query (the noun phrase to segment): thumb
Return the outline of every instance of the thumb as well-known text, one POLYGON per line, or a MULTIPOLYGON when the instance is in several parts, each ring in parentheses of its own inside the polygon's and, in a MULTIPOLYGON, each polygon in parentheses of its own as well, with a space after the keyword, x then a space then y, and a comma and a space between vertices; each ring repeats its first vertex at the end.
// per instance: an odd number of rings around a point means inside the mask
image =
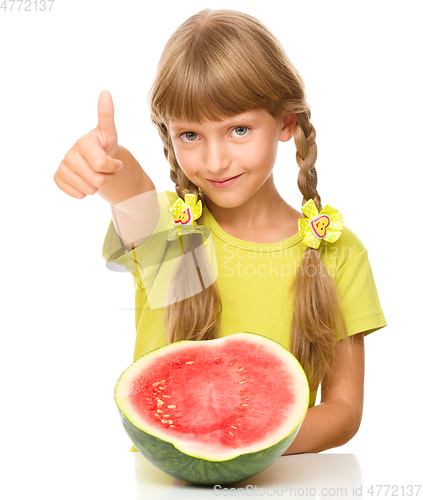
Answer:
POLYGON ((98 121, 97 130, 99 133, 101 147, 107 152, 106 149, 110 150, 117 142, 117 133, 114 118, 114 109, 112 97, 109 91, 105 90, 100 93, 98 104, 98 121))

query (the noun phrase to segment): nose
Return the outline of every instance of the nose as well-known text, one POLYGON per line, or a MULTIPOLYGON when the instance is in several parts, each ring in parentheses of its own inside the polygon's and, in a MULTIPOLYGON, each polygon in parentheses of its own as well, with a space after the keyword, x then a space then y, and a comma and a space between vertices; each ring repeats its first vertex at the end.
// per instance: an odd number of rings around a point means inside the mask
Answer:
POLYGON ((226 169, 230 166, 231 162, 228 152, 227 148, 225 146, 224 142, 217 139, 213 139, 208 141, 205 150, 205 165, 207 169, 215 178, 224 177, 224 173, 226 169))

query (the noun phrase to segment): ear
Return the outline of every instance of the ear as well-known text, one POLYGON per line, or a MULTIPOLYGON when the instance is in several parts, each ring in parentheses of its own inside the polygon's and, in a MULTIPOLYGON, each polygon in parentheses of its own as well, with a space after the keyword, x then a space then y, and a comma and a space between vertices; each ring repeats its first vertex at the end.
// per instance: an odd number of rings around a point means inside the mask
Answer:
POLYGON ((280 131, 279 140, 284 142, 288 141, 292 138, 293 134, 293 130, 297 122, 297 118, 295 113, 286 113, 283 118, 280 131))

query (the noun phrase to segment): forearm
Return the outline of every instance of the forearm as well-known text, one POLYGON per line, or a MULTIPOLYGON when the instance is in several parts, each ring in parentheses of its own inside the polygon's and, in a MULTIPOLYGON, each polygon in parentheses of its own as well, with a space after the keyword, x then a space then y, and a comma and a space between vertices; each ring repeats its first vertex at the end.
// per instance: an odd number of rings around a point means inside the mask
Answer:
POLYGON ((303 423, 295 439, 284 455, 306 453, 317 453, 325 450, 343 445, 351 439, 358 430, 361 419, 361 409, 351 407, 346 401, 338 400, 322 403, 316 406, 309 408, 303 423))
POLYGON ((113 174, 113 181, 107 183, 98 189, 97 194, 112 205, 115 205, 129 199, 142 193, 150 191, 155 189, 154 184, 130 152, 121 146, 119 146, 116 155, 113 157, 123 162, 123 168, 113 174))
POLYGON ((160 216, 160 208, 157 193, 155 189, 130 198, 114 206, 111 206, 113 223, 118 234, 127 251, 140 245, 148 239, 154 231, 160 216))
POLYGON ((152 234, 159 218, 160 211, 154 184, 130 152, 121 146, 118 146, 118 150, 114 158, 121 160, 123 164, 123 168, 113 174, 116 178, 111 182, 106 184, 97 191, 99 195, 111 204, 113 222, 117 232, 127 250, 134 248, 142 243, 152 234))

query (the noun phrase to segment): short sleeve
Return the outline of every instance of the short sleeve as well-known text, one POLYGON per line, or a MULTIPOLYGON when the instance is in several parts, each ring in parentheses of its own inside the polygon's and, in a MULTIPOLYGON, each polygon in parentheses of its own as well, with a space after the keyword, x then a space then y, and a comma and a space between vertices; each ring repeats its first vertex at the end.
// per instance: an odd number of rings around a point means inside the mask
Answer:
POLYGON ((154 267, 154 264, 160 263, 160 257, 164 254, 166 247, 167 238, 166 238, 168 226, 171 215, 168 211, 170 206, 167 191, 157 194, 160 211, 159 219, 153 233, 140 245, 133 250, 127 250, 124 246, 114 225, 113 220, 110 221, 103 244, 102 251, 102 256, 106 263, 107 268, 113 271, 129 272, 139 279, 144 269, 154 267))
POLYGON ((125 248, 111 220, 104 240, 102 254, 108 268, 114 271, 128 271, 133 275, 137 287, 145 294, 150 310, 162 308, 169 304, 179 302, 200 292, 216 280, 217 276, 217 265, 213 242, 208 228, 203 227, 202 233, 203 237, 199 242, 206 241, 206 248, 200 244, 185 253, 190 237, 189 233, 178 238, 168 240, 169 226, 175 220, 169 208, 177 198, 176 193, 166 191, 158 194, 158 199, 160 211, 159 219, 153 233, 141 244, 130 250, 125 248), (181 274, 184 278, 183 283, 177 280, 176 270, 180 270, 181 274))
POLYGON ((343 307, 347 326, 348 334, 351 335, 362 332, 366 335, 379 329, 387 325, 381 307, 371 267, 369 262, 367 249, 363 248, 362 250, 344 263, 338 270, 335 277, 343 307))

